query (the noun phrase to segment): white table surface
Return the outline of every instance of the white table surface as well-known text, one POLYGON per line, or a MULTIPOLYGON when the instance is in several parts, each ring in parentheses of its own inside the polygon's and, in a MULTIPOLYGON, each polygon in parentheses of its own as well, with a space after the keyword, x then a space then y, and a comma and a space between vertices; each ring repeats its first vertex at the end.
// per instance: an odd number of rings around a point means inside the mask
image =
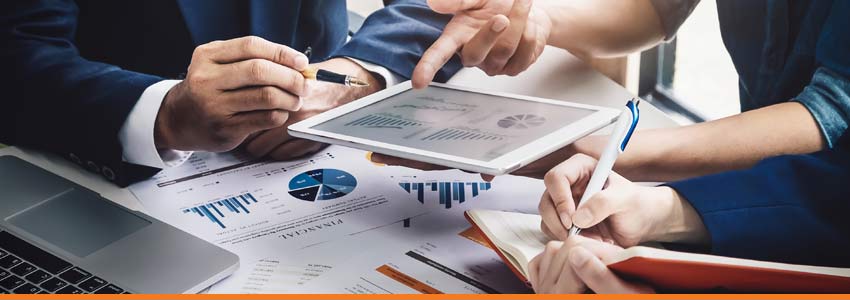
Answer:
MULTIPOLYGON (((513 77, 505 76, 489 77, 478 69, 464 69, 448 82, 448 83, 496 91, 506 92, 618 108, 622 107, 627 99, 634 97, 628 91, 567 52, 556 48, 547 47, 536 64, 519 76, 513 77)), ((97 192, 106 198, 134 210, 143 210, 138 200, 126 189, 119 188, 98 175, 93 174, 59 156, 39 151, 17 147, 7 147, 0 150, 0 155, 14 155, 66 178, 97 192)), ((659 110, 644 101, 641 105, 641 120, 638 128, 658 128, 679 126, 676 122, 659 110)))

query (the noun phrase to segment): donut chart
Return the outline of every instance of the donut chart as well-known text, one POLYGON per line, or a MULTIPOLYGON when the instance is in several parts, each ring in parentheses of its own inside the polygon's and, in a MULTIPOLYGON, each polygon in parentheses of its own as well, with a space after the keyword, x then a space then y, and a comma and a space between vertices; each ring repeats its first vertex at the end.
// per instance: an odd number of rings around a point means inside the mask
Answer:
POLYGON ((298 174, 289 181, 289 194, 298 199, 311 202, 336 199, 344 196, 354 191, 358 182, 355 177, 349 173, 338 169, 315 169, 298 174))

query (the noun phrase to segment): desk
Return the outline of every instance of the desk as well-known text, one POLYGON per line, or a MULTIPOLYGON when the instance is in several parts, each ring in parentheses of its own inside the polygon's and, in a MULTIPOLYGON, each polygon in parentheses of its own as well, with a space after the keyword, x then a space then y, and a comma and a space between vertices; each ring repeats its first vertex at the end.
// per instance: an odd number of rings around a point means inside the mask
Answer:
MULTIPOLYGON (((478 69, 464 69, 448 82, 450 83, 490 90, 521 94, 617 108, 621 108, 632 95, 622 87, 594 70, 571 54, 558 48, 547 47, 535 65, 521 75, 514 77, 503 76, 489 77, 478 69)), ((122 189, 105 180, 99 175, 93 174, 62 158, 45 152, 17 147, 0 148, 0 155, 14 155, 100 193, 104 197, 134 210, 142 210, 140 203, 127 189, 122 189)), ((639 128, 661 128, 679 126, 676 122, 659 110, 645 101, 641 106, 641 120, 639 128)))

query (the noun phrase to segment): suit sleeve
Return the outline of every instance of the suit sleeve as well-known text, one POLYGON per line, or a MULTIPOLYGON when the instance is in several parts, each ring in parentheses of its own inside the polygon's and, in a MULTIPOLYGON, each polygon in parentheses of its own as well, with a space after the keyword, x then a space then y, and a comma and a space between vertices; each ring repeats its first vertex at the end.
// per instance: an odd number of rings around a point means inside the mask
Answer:
MULTIPOLYGON (((452 15, 443 15, 432 11, 423 0, 397 0, 395 1, 385 1, 385 8, 377 11, 368 17, 358 32, 353 36, 351 40, 332 56, 337 57, 350 57, 380 65, 409 80, 418 61, 427 48, 440 36, 445 25, 451 19, 452 15)), ((435 81, 444 82, 451 78, 462 66, 459 57, 455 56, 436 74, 435 81)))
POLYGON ((711 236, 711 252, 718 255, 788 263, 844 267, 850 267, 850 182, 850 151, 845 150, 839 151, 832 150, 809 155, 785 156, 766 159, 751 169, 724 173, 668 184, 686 198, 699 213, 711 236))
POLYGON ((73 1, 2 1, 0 5, 0 38, 4 44, 0 51, 0 62, 3 66, 0 84, 4 94, 0 116, 6 120, 0 131, 0 139, 7 143, 44 149, 57 153, 119 184, 124 185, 153 174, 155 169, 123 163, 118 133, 126 118, 145 89, 163 78, 123 70, 115 66, 87 60, 81 56, 74 44, 78 8, 73 1))

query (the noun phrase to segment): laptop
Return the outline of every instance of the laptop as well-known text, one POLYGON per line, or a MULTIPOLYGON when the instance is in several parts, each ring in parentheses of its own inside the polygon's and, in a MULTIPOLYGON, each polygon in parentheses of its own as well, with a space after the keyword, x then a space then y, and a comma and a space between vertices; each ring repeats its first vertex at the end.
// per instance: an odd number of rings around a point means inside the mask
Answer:
POLYGON ((7 293, 107 294, 134 293, 155 293, 159 294, 196 293, 231 274, 238 268, 239 260, 236 255, 140 212, 129 210, 102 197, 97 193, 13 156, 0 156, 0 292, 7 293))

